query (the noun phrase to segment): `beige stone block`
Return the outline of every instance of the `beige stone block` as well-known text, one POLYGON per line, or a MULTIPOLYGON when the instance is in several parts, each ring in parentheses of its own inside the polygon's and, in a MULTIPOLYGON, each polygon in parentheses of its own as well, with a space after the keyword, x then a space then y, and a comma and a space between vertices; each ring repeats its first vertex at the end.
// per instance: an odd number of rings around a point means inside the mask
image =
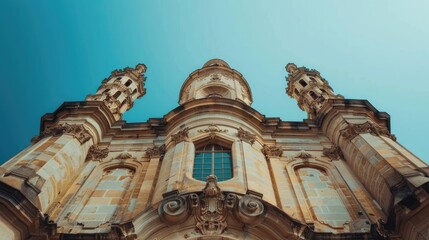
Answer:
POLYGON ((114 197, 118 198, 122 197, 123 191, 119 190, 107 190, 107 193, 106 191, 105 197, 114 197))

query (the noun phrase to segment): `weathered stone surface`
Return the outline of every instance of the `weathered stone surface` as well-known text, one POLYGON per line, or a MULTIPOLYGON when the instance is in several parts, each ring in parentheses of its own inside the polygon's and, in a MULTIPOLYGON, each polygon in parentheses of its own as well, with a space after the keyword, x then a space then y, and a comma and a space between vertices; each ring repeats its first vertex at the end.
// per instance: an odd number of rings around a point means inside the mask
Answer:
POLYGON ((250 107, 253 100, 248 83, 241 74, 220 59, 212 59, 188 77, 180 92, 180 106, 161 118, 142 123, 128 123, 119 120, 137 98, 145 94, 144 84, 146 67, 140 64, 133 68, 113 71, 94 95, 89 95, 86 102, 76 103, 59 114, 49 115, 44 119, 45 129, 31 146, 0 167, 0 231, 9 238, 40 239, 285 239, 416 239, 426 236, 429 211, 429 167, 396 142, 389 129, 388 116, 375 110, 368 102, 361 100, 348 100, 334 93, 326 80, 316 71, 290 64, 286 66, 289 75, 287 93, 298 101, 298 105, 308 113, 309 119, 302 122, 288 122, 275 118, 268 118, 250 107), (193 174, 196 167, 202 178, 193 174))

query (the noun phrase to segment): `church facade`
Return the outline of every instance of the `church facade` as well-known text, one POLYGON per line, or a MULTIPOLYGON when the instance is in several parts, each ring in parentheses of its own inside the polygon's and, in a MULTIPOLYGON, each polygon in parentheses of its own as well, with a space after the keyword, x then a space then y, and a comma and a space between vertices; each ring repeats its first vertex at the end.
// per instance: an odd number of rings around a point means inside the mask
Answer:
POLYGON ((0 167, 0 230, 2 239, 136 239, 142 240, 181 239, 207 240, 234 239, 429 239, 429 166, 398 143, 390 131, 389 115, 376 109, 367 100, 352 100, 336 94, 326 80, 315 70, 288 64, 286 93, 297 101, 299 107, 308 113, 308 119, 301 122, 282 121, 278 118, 268 118, 251 107, 252 101, 251 89, 243 75, 232 68, 223 60, 213 58, 188 76, 180 90, 179 106, 160 118, 153 118, 141 123, 127 123, 121 120, 123 113, 132 107, 135 100, 145 95, 145 64, 114 71, 102 83, 96 93, 86 97, 86 101, 64 103, 57 110, 42 117, 40 135, 32 139, 32 144, 0 167))

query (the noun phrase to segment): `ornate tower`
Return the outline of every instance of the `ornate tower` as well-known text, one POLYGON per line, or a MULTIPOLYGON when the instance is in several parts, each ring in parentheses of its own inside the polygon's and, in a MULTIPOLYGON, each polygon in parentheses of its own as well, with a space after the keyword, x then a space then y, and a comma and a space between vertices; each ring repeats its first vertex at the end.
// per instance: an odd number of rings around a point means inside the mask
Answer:
POLYGON ((146 91, 144 87, 145 81, 144 73, 146 72, 146 66, 143 64, 137 64, 134 69, 128 67, 121 70, 114 70, 109 77, 103 81, 96 94, 86 96, 86 101, 103 101, 117 120, 121 119, 123 113, 132 107, 135 100, 145 95, 146 91))
MULTIPOLYGON (((298 105, 307 112, 314 125, 318 127, 329 139, 333 143, 333 147, 323 149, 326 156, 334 154, 343 159, 352 172, 373 198, 386 217, 378 218, 378 231, 382 232, 383 237, 395 239, 401 235, 405 239, 415 239, 419 236, 428 236, 429 230, 429 200, 429 169, 427 165, 411 153, 396 141, 396 137, 390 133, 390 118, 388 114, 377 110, 366 100, 355 100, 345 99, 340 95, 335 95, 327 81, 322 78, 318 71, 308 69, 304 67, 297 68, 295 64, 291 63, 286 65, 286 69, 289 74, 287 78, 287 94, 298 101, 298 105), (424 224, 417 219, 426 219, 424 224)), ((359 199, 361 194, 355 194, 359 199)))
POLYGON ((287 84, 286 93, 291 97, 296 99, 300 108, 308 113, 309 118, 312 119, 318 114, 325 104, 328 99, 341 99, 344 97, 340 95, 335 95, 332 89, 327 81, 323 78, 321 76, 319 72, 313 69, 310 69, 303 67, 298 68, 294 63, 290 63, 286 65, 286 70, 289 74, 287 78, 287 84))

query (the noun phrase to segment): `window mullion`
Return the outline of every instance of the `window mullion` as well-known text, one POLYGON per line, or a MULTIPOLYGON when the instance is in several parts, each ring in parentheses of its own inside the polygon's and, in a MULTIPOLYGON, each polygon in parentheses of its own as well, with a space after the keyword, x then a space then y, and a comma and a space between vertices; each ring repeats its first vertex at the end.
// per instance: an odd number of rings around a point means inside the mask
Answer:
POLYGON ((215 153, 214 149, 214 145, 212 145, 212 154, 211 163, 212 167, 211 171, 211 175, 214 175, 214 157, 215 153))

